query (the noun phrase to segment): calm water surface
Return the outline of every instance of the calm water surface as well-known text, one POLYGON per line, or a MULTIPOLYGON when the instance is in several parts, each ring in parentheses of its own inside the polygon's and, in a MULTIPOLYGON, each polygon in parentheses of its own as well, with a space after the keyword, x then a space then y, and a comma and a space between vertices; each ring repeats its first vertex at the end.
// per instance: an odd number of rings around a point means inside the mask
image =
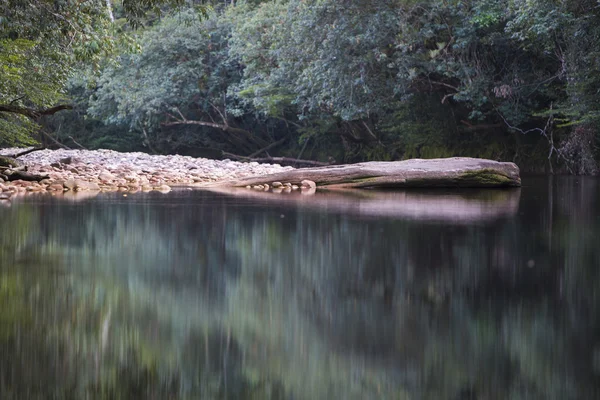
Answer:
POLYGON ((570 399, 600 399, 600 180, 587 178, 526 178, 521 190, 355 193, 308 196, 174 192, 169 194, 101 195, 91 198, 26 197, 0 207, 0 399, 570 399))

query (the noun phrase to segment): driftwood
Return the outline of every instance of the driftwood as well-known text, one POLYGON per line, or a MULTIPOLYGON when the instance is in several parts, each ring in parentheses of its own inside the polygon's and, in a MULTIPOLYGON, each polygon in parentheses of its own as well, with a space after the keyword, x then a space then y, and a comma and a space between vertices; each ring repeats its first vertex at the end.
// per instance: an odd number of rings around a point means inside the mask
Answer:
POLYGON ((28 149, 18 153, 10 155, 7 155, 7 157, 13 158, 17 158, 31 153, 37 151, 43 150, 47 148, 45 147, 34 147, 29 149, 28 149))
POLYGON ((305 160, 293 158, 285 157, 270 157, 254 158, 243 156, 241 156, 226 152, 222 152, 223 156, 239 161, 255 162, 264 163, 275 163, 288 165, 305 166, 327 166, 331 164, 310 160, 305 160))
POLYGON ((47 175, 41 175, 31 174, 26 172, 20 171, 14 171, 11 173, 7 171, 7 172, 4 173, 8 181, 14 181, 18 180, 29 181, 34 181, 38 182, 45 179, 47 179, 50 177, 47 175))
POLYGON ((519 169, 515 164, 482 159, 468 158, 448 158, 446 159, 415 159, 403 161, 387 162, 371 162, 343 165, 333 165, 317 168, 296 169, 267 175, 201 185, 205 187, 238 187, 276 182, 288 182, 299 185, 302 180, 312 180, 320 187, 337 188, 395 188, 418 187, 517 187, 521 185, 519 169))

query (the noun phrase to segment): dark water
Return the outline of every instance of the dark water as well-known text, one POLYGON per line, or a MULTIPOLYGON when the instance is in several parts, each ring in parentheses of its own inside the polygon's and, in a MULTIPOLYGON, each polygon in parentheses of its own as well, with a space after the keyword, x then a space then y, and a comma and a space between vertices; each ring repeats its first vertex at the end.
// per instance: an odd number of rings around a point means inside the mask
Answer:
POLYGON ((502 191, 359 193, 307 196, 280 195, 247 197, 200 192, 177 192, 169 194, 101 195, 90 199, 22 198, 0 208, 0 399, 571 399, 600 399, 600 180, 576 178, 525 178, 522 190, 502 191))

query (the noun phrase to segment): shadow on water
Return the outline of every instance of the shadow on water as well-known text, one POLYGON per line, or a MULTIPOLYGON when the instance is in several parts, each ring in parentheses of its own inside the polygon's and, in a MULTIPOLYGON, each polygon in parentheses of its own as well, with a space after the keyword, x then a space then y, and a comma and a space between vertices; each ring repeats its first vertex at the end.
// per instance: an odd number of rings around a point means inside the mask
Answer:
POLYGON ((257 193, 246 190, 234 193, 187 192, 136 194, 125 198, 118 194, 103 194, 93 198, 26 197, 14 199, 12 207, 0 207, 0 398, 203 399, 596 399, 600 393, 600 269, 600 182, 593 179, 557 178, 529 178, 521 191, 337 192, 311 196, 257 193))

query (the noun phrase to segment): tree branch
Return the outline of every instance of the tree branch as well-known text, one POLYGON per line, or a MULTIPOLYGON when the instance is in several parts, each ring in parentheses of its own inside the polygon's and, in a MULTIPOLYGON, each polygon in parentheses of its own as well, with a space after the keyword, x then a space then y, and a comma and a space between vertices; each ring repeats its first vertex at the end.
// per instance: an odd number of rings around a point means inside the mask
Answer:
POLYGON ((53 143, 62 148, 68 150, 72 150, 71 148, 59 142, 55 139, 49 134, 43 130, 40 130, 40 131, 46 138, 50 139, 53 143))
MULTIPOLYGON (((210 127, 218 129, 225 131, 233 131, 231 127, 227 125, 210 122, 193 120, 175 120, 177 121, 162 123, 163 126, 186 125, 197 125, 210 127)), ((234 130, 238 128, 233 128, 234 130)), ((241 131, 248 132, 243 130, 241 131)))
POLYGON ((327 166, 331 164, 325 163, 317 161, 309 160, 303 160, 294 158, 284 157, 275 157, 253 158, 241 156, 226 152, 223 152, 223 155, 231 159, 249 162, 269 163, 290 164, 296 164, 310 166, 327 166))
POLYGON ((248 157, 251 158, 255 157, 261 154, 262 153, 267 151, 283 143, 287 140, 287 137, 284 137, 284 138, 278 141, 274 142, 263 148, 249 155, 248 157))
POLYGON ((71 139, 71 141, 77 145, 80 149, 84 150, 88 150, 88 149, 76 141, 72 136, 68 136, 69 139, 71 139))
POLYGON ((44 147, 35 147, 18 153, 7 156, 7 157, 16 158, 29 154, 36 151, 44 150, 46 148, 44 147))
POLYGON ((0 112, 4 112, 18 114, 22 115, 34 120, 38 119, 43 116, 55 114, 57 112, 64 110, 68 110, 73 109, 73 105, 66 104, 58 105, 50 108, 42 109, 37 109, 26 107, 14 106, 10 104, 0 105, 0 112))
POLYGON ((459 88, 457 87, 443 82, 433 81, 430 80, 429 82, 432 84, 446 87, 454 90, 457 92, 459 92, 459 88))

